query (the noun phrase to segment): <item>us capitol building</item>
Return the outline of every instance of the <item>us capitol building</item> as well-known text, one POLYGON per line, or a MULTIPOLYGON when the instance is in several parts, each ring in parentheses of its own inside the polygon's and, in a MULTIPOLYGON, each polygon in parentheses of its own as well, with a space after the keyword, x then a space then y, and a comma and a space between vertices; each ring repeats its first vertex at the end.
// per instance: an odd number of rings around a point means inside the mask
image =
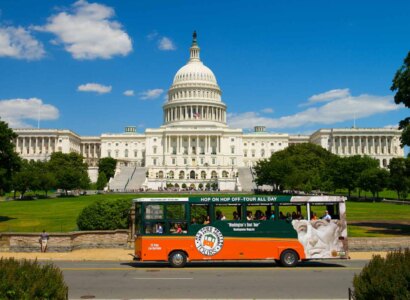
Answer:
POLYGON ((339 128, 318 130, 311 135, 292 135, 266 132, 264 126, 256 126, 253 133, 244 133, 242 129, 231 128, 227 125, 226 105, 222 100, 222 92, 213 73, 200 59, 200 49, 194 32, 189 60, 186 65, 179 69, 168 92, 168 100, 163 106, 163 125, 158 128, 147 128, 144 133, 137 133, 135 126, 126 127, 124 133, 95 136, 80 136, 69 130, 47 129, 14 129, 19 137, 14 141, 16 152, 26 159, 47 160, 53 152, 60 151, 64 153, 75 152, 82 154, 89 166, 89 174, 92 181, 96 182, 98 173, 98 159, 105 157, 112 157, 118 160, 116 173, 109 183, 109 189, 121 191, 133 191, 141 189, 161 189, 171 185, 175 187, 205 188, 211 186, 217 187, 221 190, 251 191, 254 187, 252 167, 260 160, 269 158, 272 154, 293 144, 310 142, 319 145, 333 153, 341 156, 360 155, 368 155, 379 160, 382 167, 387 167, 391 158, 404 156, 404 152, 400 145, 401 130, 381 128, 339 128))

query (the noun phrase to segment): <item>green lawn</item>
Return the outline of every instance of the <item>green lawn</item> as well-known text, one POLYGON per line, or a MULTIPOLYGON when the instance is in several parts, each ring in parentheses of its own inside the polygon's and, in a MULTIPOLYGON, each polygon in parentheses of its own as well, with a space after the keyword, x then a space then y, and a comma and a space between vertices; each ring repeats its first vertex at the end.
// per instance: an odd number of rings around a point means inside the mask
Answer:
MULTIPOLYGON (((39 232, 44 229, 50 232, 64 232, 76 230, 76 219, 81 210, 86 206, 99 199, 106 199, 111 200, 123 198, 130 199, 138 197, 175 197, 175 194, 169 195, 153 195, 108 194, 104 195, 91 195, 75 197, 46 199, 29 201, 0 201, 0 232, 10 231, 19 232, 39 232)), ((349 236, 355 237, 368 236, 397 236, 410 235, 410 205, 381 203, 347 202, 347 216, 349 227, 349 236)))

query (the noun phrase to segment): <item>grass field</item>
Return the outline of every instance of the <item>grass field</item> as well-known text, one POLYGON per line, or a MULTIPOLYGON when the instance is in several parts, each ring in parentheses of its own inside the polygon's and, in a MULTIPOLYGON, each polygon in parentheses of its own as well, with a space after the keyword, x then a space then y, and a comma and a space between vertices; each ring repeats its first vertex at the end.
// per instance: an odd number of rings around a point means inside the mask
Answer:
MULTIPOLYGON (((93 202, 99 199, 106 199, 111 200, 123 198, 130 199, 138 197, 145 197, 148 195, 112 194, 106 194, 102 195, 91 195, 75 197, 44 199, 29 201, 0 201, 0 232, 10 231, 17 232, 39 232, 44 229, 50 232, 62 232, 73 231, 77 229, 76 221, 77 217, 83 208, 93 202)), ((347 213, 349 236, 353 237, 374 236, 397 236, 410 235, 410 205, 383 203, 378 202, 374 203, 352 202, 347 202, 347 213)), ((164 194, 158 195, 149 194, 149 197, 167 197, 164 194)), ((168 196, 175 197, 175 194, 168 196)))

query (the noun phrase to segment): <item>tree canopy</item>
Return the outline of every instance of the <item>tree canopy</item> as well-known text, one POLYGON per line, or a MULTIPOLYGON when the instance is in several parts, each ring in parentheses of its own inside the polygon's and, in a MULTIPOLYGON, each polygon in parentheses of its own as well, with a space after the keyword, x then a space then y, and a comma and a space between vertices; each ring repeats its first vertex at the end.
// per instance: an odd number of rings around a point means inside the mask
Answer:
MULTIPOLYGON (((410 51, 406 57, 402 66, 398 70, 393 78, 393 82, 391 88, 392 91, 396 91, 394 98, 396 104, 404 104, 408 108, 410 108, 410 51)), ((410 118, 408 117, 404 119, 399 122, 399 128, 403 130, 401 140, 402 146, 406 145, 410 147, 410 118)))
POLYGON ((99 162, 98 167, 99 165, 99 171, 98 169, 99 175, 102 171, 104 173, 107 180, 108 180, 112 177, 114 177, 117 161, 116 159, 110 157, 100 158, 99 162))
POLYGON ((269 159, 258 162, 255 169, 257 175, 256 184, 261 185, 266 184, 271 185, 281 190, 285 189, 298 190, 309 192, 313 189, 322 189, 329 184, 327 173, 328 167, 333 160, 337 157, 320 146, 309 143, 305 143, 290 146, 284 150, 274 153, 269 159))
POLYGON ((82 155, 73 152, 66 154, 60 152, 56 152, 51 155, 49 163, 49 170, 54 174, 56 181, 57 187, 62 189, 66 191, 73 189, 84 189, 88 188, 90 184, 90 180, 87 171, 88 167, 86 163, 84 163, 82 155))
POLYGON ((19 170, 20 166, 21 160, 17 153, 14 150, 13 139, 17 138, 17 134, 12 131, 8 126, 6 122, 0 120, 0 196, 4 193, 10 191, 12 182, 12 177, 15 172, 19 170))

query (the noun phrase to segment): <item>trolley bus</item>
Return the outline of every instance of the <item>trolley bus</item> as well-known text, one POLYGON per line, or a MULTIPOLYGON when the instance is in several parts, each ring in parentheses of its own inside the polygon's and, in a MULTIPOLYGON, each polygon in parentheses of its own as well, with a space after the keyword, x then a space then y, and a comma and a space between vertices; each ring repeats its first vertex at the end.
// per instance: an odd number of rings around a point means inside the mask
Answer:
POLYGON ((187 262, 211 260, 273 260, 283 267, 294 267, 301 260, 337 258, 346 259, 348 254, 346 212, 345 197, 333 196, 234 196, 230 197, 200 196, 180 198, 141 198, 132 200, 135 206, 135 261, 168 261, 172 267, 184 267, 187 262))

